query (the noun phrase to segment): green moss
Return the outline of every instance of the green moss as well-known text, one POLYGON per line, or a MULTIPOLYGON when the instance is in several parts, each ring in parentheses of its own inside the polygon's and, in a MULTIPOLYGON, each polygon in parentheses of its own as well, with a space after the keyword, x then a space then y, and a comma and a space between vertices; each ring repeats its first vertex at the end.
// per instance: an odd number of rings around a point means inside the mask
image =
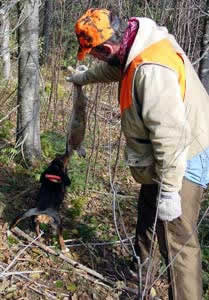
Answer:
POLYGON ((18 242, 14 237, 10 236, 8 236, 7 241, 8 239, 8 243, 10 246, 18 244, 18 242))
POLYGON ((57 280, 55 284, 57 288, 63 288, 64 284, 62 280, 57 280))
POLYGON ((71 282, 67 284, 66 287, 66 288, 69 292, 73 293, 77 290, 77 286, 73 283, 71 282))

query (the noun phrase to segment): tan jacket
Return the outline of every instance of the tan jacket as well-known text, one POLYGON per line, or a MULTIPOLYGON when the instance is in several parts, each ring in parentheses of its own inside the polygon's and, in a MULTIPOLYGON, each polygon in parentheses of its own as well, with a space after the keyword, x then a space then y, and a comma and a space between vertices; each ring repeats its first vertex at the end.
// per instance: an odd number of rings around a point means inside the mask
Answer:
MULTIPOLYGON (((145 49, 157 42, 163 39, 169 39, 177 52, 181 53, 184 60, 186 75, 186 89, 184 103, 182 100, 179 83, 175 71, 163 65, 156 64, 152 62, 147 62, 139 66, 136 71, 132 90, 133 102, 134 108, 130 114, 127 109, 127 117, 122 118, 122 128, 127 139, 127 144, 125 154, 126 160, 130 167, 133 175, 136 180, 141 183, 153 183, 153 180, 162 183, 162 188, 166 191, 180 191, 186 164, 186 160, 201 152, 209 146, 209 97, 191 64, 183 51, 176 42, 172 35, 169 34, 165 28, 157 26, 155 22, 147 18, 139 18, 139 29, 131 49, 126 63, 125 70, 126 71, 131 62, 145 49), (148 140, 152 143, 145 143, 137 142, 137 140, 148 140)), ((121 75, 119 70, 104 63, 98 65, 93 69, 87 72, 83 83, 121 81, 121 75)))

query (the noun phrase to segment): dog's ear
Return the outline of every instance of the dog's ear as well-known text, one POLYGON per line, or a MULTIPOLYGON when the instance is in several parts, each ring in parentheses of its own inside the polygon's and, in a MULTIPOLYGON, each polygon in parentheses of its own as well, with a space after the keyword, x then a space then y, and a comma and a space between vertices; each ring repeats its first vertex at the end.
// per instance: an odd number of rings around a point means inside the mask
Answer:
POLYGON ((67 174, 65 174, 63 178, 63 181, 65 186, 69 186, 71 183, 71 181, 67 174))

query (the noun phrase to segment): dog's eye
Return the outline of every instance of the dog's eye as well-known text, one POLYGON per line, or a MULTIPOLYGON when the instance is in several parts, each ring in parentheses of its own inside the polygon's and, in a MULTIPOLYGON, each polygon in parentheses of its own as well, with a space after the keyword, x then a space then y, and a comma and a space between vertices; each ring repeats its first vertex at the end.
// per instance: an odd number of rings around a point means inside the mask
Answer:
POLYGON ((60 170, 60 167, 56 165, 54 167, 54 171, 57 172, 60 170))

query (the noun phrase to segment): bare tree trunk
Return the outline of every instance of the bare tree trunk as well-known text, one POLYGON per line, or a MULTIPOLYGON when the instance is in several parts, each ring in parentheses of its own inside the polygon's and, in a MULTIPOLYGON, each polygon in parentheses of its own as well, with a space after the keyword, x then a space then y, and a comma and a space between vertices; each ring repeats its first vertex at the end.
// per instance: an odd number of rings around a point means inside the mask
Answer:
MULTIPOLYGON (((9 30, 10 28, 9 15, 4 8, 2 8, 0 14, 0 55, 2 59, 3 63, 3 72, 2 72, 4 80, 9 80, 11 66, 10 59, 9 39, 9 30)), ((1 9, 1 5, 0 7, 1 9)))
POLYGON ((41 62, 43 64, 47 62, 51 51, 52 43, 53 24, 53 19, 54 3, 55 5, 54 1, 50 0, 45 0, 44 15, 43 34, 44 41, 43 42, 43 50, 41 62))
POLYGON ((38 52, 39 8, 39 0, 26 0, 17 6, 24 16, 24 21, 21 25, 18 30, 19 56, 18 81, 18 103, 19 105, 17 123, 17 141, 23 143, 24 155, 27 162, 31 165, 35 164, 36 159, 40 157, 41 153, 40 136, 40 109, 39 86, 39 57, 38 52))
POLYGON ((200 63, 199 71, 199 75, 202 82, 208 93, 209 93, 209 16, 208 18, 209 10, 209 1, 207 1, 206 7, 206 11, 207 15, 205 17, 205 22, 203 35, 202 46, 202 59, 200 63))

